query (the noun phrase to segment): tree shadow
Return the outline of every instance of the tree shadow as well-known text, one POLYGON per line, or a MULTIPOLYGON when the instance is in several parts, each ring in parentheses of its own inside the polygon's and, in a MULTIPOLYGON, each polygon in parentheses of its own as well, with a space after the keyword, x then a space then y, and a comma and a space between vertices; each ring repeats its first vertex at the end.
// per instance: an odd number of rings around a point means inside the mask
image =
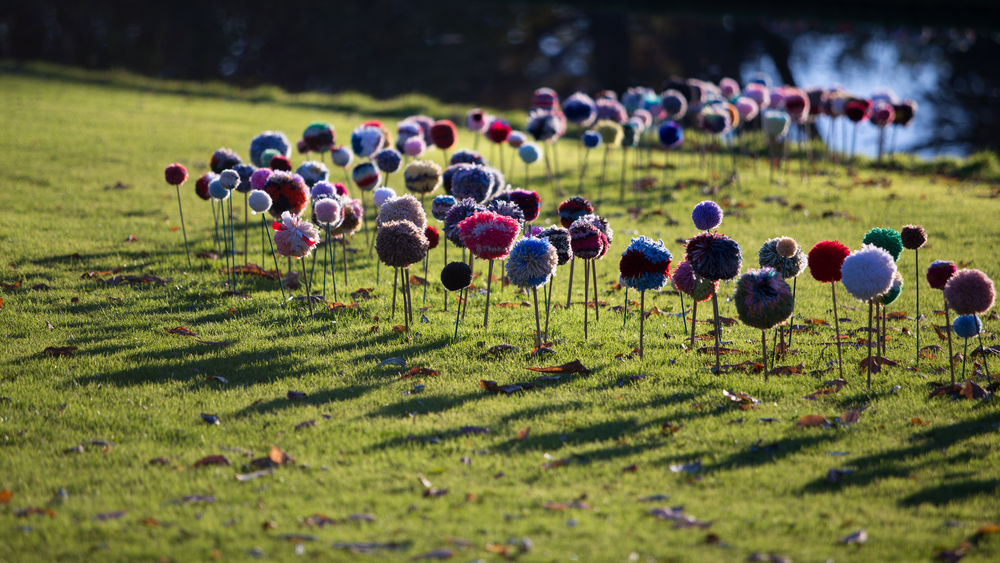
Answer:
POLYGON ((266 401, 258 401, 236 412, 232 416, 238 417, 257 416, 263 414, 272 413, 282 409, 306 406, 321 406, 357 398, 368 393, 379 386, 374 384, 366 385, 350 385, 309 394, 300 399, 291 399, 286 396, 266 401))
POLYGON ((765 444, 761 443, 754 444, 747 449, 734 453, 716 463, 703 466, 703 472, 707 474, 724 471, 730 471, 750 467, 756 467, 776 462, 800 452, 805 449, 821 444, 836 441, 839 436, 834 430, 823 430, 818 434, 789 437, 765 444))
POLYGON ((968 500, 975 497, 986 496, 995 498, 1000 492, 1000 479, 983 479, 950 483, 928 487, 899 500, 897 504, 907 507, 914 507, 922 504, 929 503, 937 506, 941 506, 956 502, 968 500))
POLYGON ((419 414, 439 414, 458 407, 468 402, 485 397, 482 392, 471 392, 454 396, 416 395, 400 402, 384 405, 368 413, 367 416, 373 418, 400 418, 414 413, 419 414))

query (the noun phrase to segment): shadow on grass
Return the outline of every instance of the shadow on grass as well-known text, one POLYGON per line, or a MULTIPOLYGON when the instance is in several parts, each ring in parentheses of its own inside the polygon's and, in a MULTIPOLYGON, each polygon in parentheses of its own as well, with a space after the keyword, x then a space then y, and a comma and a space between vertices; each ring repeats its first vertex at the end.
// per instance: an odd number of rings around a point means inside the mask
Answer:
POLYGON ((235 412, 232 416, 239 417, 256 416, 277 411, 283 409, 307 406, 321 406, 358 398, 379 386, 371 383, 371 385, 351 385, 309 394, 301 399, 291 400, 287 396, 265 401, 260 401, 235 412))

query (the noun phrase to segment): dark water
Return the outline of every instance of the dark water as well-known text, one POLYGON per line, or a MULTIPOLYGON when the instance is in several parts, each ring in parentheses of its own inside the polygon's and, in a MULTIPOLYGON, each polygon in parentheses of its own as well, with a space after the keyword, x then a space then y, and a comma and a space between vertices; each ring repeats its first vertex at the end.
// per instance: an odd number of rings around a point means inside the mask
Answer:
MULTIPOLYGON (((275 84, 291 91, 362 91, 381 98, 419 90, 446 101, 510 108, 526 107, 533 89, 549 85, 565 96, 575 90, 624 89, 635 84, 661 89, 672 75, 717 80, 727 75, 742 81, 760 70, 774 80, 804 87, 841 85, 863 97, 880 88, 919 102, 917 117, 896 139, 897 148, 925 154, 964 154, 984 148, 1000 149, 1000 29, 986 0, 856 2, 846 1, 814 6, 770 4, 759 13, 749 13, 741 3, 723 2, 678 12, 662 9, 660 3, 630 3, 631 8, 609 8, 602 3, 520 4, 497 2, 436 3, 375 0, 363 2, 293 3, 252 1, 223 3, 19 2, 0 12, 0 57, 19 59, 38 59, 91 68, 124 68, 156 77, 223 80, 241 86, 275 84)), ((859 152, 875 153, 875 128, 862 126, 858 139, 859 152)))

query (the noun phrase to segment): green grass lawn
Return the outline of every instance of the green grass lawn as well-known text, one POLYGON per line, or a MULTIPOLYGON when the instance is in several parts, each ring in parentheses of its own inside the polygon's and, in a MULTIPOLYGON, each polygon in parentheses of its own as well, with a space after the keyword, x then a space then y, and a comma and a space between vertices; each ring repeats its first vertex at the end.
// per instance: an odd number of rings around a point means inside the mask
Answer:
MULTIPOLYGON (((1000 559, 998 534, 975 535, 982 526, 1000 521, 1000 413, 996 401, 928 398, 934 382, 948 381, 946 344, 934 332, 943 296, 922 282, 923 344, 944 348, 915 367, 914 320, 891 320, 887 355, 900 364, 875 375, 870 392, 858 367, 863 348, 844 347, 846 388, 815 401, 803 399, 837 376, 831 326, 807 324, 807 318, 833 322, 829 290, 804 273, 799 280, 793 351, 777 365, 803 366, 799 373, 771 377, 735 370, 713 375, 711 356, 686 349, 678 295, 667 290, 645 296, 662 314, 646 319, 646 360, 615 358, 638 345, 638 314, 614 311, 625 295, 615 288, 618 256, 636 233, 663 239, 679 263, 694 203, 712 196, 727 209, 722 231, 741 242, 745 268, 757 266, 756 251, 768 237, 790 235, 805 247, 833 237, 856 249, 870 227, 921 223, 930 234, 919 260, 949 259, 999 278, 1000 200, 991 184, 862 167, 854 180, 841 168, 819 163, 807 183, 799 179, 797 162, 772 186, 763 163, 740 159, 741 182, 706 197, 698 155, 683 151, 663 187, 661 169, 638 172, 658 181, 650 195, 629 192, 624 206, 618 203, 619 155, 613 153, 599 211, 616 231, 612 249, 598 267, 602 313, 583 341, 582 268, 577 267, 573 308, 552 310, 553 354, 532 357, 534 318, 528 295, 494 285, 489 330, 481 329, 484 295, 473 295, 459 340, 452 341, 454 304, 442 311, 442 248, 432 250, 425 316, 408 334, 392 331, 390 273, 383 266, 379 285, 361 233, 351 242, 349 281, 340 294, 374 286, 374 296, 353 309, 307 311, 301 301, 282 307, 278 285, 264 280, 239 280, 248 298, 226 297, 220 261, 185 261, 174 190, 163 182, 164 165, 181 161, 192 173, 181 193, 192 252, 212 249, 212 210, 192 192, 214 149, 229 145, 246 158, 250 139, 264 129, 283 129, 294 141, 312 120, 334 122, 341 143, 361 121, 378 115, 394 132, 396 120, 410 110, 463 122, 462 108, 368 100, 352 106, 315 96, 226 97, 226 89, 106 80, 101 75, 5 65, 0 73, 0 208, 6 211, 0 238, 0 281, 21 286, 0 291, 0 492, 0 560, 117 560, 294 559, 298 550, 317 558, 343 560, 368 543, 374 557, 398 560, 451 554, 460 561, 523 557, 532 561, 740 561, 759 551, 800 561, 926 561, 969 540, 967 562, 1000 559), (488 394, 479 380, 529 384, 542 375, 525 368, 562 364, 578 358, 591 373, 564 375, 510 396, 488 394), (237 480, 277 445, 296 461, 250 481, 237 480), (171 278, 165 285, 106 285, 110 269, 171 278), (680 528, 650 512, 677 506, 709 527, 680 528), (725 397, 723 390, 747 393, 761 402, 745 411, 725 397), (821 414, 833 423, 824 429, 795 427, 808 414, 821 414), (433 368, 440 375, 400 378, 412 365, 433 368), (863 528, 869 540, 859 547, 837 541, 863 528), (222 347, 165 331, 181 325, 222 347), (194 467, 198 459, 224 455, 232 465, 194 467), (77 346, 71 358, 42 354, 49 347, 77 346), (486 352, 500 343, 517 349, 501 356, 486 352), (394 356, 405 359, 405 369, 378 364, 394 356), (826 480, 831 469, 845 470, 837 484, 826 480), (220 425, 205 424, 200 413, 216 414, 220 425), (856 424, 836 419, 860 410, 856 424), (422 475, 437 493, 425 494, 422 475)), ((576 143, 560 142, 562 197, 542 182, 544 167, 533 165, 531 187, 542 192, 544 225, 555 221, 554 206, 576 187, 576 143)), ((724 328, 728 365, 759 358, 760 332, 738 324, 724 328)), ((914 312, 916 279, 913 253, 907 250, 898 263, 907 283, 892 311, 914 312)), ((868 309, 838 290, 844 332, 866 326, 868 309)), ((736 318, 731 282, 721 287, 720 316, 736 318)), ((592 155, 584 195, 596 196, 600 152, 592 155)), ((555 285, 555 302, 566 300, 568 271, 561 267, 555 285)), ((987 345, 995 345, 996 315, 985 319, 987 345)), ((259 230, 250 231, 250 258, 259 262, 259 230)), ((422 306, 422 288, 413 287, 414 305, 422 306)), ((521 165, 508 178, 522 184, 521 165)), ((472 144, 464 127, 460 146, 472 144)), ((402 193, 399 174, 389 182, 402 193)))

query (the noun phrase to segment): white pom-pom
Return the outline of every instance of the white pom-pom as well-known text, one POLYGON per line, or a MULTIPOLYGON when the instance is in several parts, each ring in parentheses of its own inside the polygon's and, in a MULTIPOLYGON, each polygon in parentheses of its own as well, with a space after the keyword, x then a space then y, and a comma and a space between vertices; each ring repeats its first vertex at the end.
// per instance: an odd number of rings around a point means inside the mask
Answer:
POLYGON ((272 200, 269 194, 261 190, 252 190, 248 197, 248 203, 251 209, 256 213, 263 213, 269 210, 272 204, 272 200))
POLYGON ((318 223, 325 226, 335 227, 339 225, 343 220, 342 206, 339 200, 335 198, 323 198, 316 202, 314 209, 314 215, 318 223))
POLYGON ((896 265, 891 255, 881 248, 871 245, 864 245, 861 249, 852 253, 845 259, 841 268, 842 282, 845 288, 852 296, 861 301, 868 301, 885 293, 891 288, 896 270, 896 265))
POLYGON ((395 190, 389 187, 381 187, 373 190, 373 202, 376 207, 380 207, 387 200, 397 196, 395 190))
POLYGON ((219 177, 219 182, 222 187, 227 190, 232 190, 239 184, 240 180, 239 174, 234 170, 228 169, 223 171, 222 171, 219 177))

